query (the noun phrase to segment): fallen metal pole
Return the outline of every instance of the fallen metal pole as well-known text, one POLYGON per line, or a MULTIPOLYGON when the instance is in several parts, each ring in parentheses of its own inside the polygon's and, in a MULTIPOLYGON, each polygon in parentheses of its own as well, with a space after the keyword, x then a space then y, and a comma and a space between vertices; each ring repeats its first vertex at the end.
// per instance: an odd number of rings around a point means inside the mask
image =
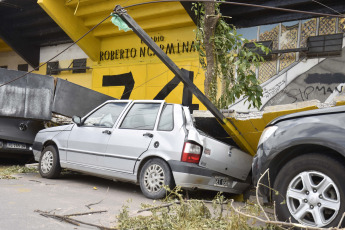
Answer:
POLYGON ((238 131, 235 125, 230 122, 215 106, 197 87, 189 78, 188 75, 183 72, 167 55, 136 22, 127 12, 124 8, 117 4, 114 9, 114 13, 118 15, 133 31, 156 55, 176 76, 180 78, 180 79, 189 89, 205 106, 215 117, 229 135, 237 140, 238 143, 241 148, 247 151, 253 156, 255 152, 248 143, 238 131))
POLYGON ((205 106, 217 119, 223 122, 224 116, 209 100, 196 86, 182 71, 161 49, 150 37, 134 20, 132 17, 127 14, 126 10, 119 5, 117 5, 114 10, 114 14, 115 13, 120 16, 122 20, 126 22, 126 23, 133 31, 158 57, 174 74, 180 78, 182 82, 188 86, 190 90, 205 106))

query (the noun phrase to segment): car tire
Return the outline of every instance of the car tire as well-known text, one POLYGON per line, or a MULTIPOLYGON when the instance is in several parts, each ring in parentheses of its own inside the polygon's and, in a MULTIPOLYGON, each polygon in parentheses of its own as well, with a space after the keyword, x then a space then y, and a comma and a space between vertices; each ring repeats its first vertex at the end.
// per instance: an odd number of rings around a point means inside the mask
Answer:
POLYGON ((59 160, 58 150, 53 146, 47 146, 42 152, 39 162, 39 172, 42 177, 51 179, 59 177, 61 170, 61 168, 59 160))
POLYGON ((166 195, 166 189, 162 186, 167 185, 171 190, 174 186, 174 182, 171 171, 168 165, 163 159, 154 158, 149 160, 145 163, 141 169, 139 179, 140 187, 143 194, 147 197, 151 199, 163 199, 166 195))
POLYGON ((342 176, 345 171, 344 165, 339 161, 325 154, 315 153, 298 156, 288 162, 279 172, 274 182, 273 200, 276 205, 276 211, 278 219, 282 221, 290 221, 302 224, 307 226, 320 227, 337 227, 345 210, 345 184, 342 180, 342 176))

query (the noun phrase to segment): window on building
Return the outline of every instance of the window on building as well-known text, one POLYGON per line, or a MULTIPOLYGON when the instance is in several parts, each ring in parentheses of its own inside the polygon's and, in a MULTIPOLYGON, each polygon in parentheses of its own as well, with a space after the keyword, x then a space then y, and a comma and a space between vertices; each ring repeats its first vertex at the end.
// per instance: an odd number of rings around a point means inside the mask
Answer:
POLYGON ((72 72, 75 73, 86 73, 86 65, 87 59, 85 58, 83 59, 74 59, 73 62, 73 68, 74 68, 72 72))
POLYGON ((47 65, 47 70, 46 74, 49 75, 55 75, 59 74, 59 62, 57 61, 55 62, 48 62, 47 65))
POLYGON ((9 67, 7 66, 0 66, 0 68, 8 69, 7 68, 9 67))
POLYGON ((29 72, 28 71, 28 64, 19 64, 18 66, 18 70, 21 71, 29 72))

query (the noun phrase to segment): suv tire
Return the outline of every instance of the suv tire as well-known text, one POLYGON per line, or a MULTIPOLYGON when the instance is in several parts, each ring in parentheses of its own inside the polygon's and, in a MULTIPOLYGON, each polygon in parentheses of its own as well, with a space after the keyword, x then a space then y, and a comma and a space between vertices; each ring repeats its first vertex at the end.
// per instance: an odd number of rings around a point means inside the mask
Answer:
POLYGON ((337 160, 325 154, 316 153, 312 153, 299 156, 289 161, 279 172, 274 182, 273 202, 275 201, 278 219, 284 221, 289 221, 290 217, 293 222, 298 222, 304 225, 316 227, 337 227, 345 210, 345 185, 342 178, 345 168, 343 164, 337 160))

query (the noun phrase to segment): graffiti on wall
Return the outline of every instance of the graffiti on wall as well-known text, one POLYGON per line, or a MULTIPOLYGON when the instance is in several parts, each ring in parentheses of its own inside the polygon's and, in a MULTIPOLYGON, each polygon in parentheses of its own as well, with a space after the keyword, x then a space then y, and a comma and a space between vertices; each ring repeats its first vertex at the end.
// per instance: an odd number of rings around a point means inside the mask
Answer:
POLYGON ((274 87, 268 89, 266 88, 263 89, 263 98, 270 98, 272 97, 280 91, 283 86, 284 88, 285 82, 285 80, 283 80, 279 82, 273 86, 274 87))
POLYGON ((321 74, 315 73, 310 74, 304 74, 298 77, 292 82, 283 90, 281 91, 268 102, 265 106, 275 105, 280 104, 287 104, 305 101, 316 99, 324 103, 330 95, 334 93, 341 93, 345 91, 344 82, 345 84, 345 74, 341 73, 325 73, 321 74))

